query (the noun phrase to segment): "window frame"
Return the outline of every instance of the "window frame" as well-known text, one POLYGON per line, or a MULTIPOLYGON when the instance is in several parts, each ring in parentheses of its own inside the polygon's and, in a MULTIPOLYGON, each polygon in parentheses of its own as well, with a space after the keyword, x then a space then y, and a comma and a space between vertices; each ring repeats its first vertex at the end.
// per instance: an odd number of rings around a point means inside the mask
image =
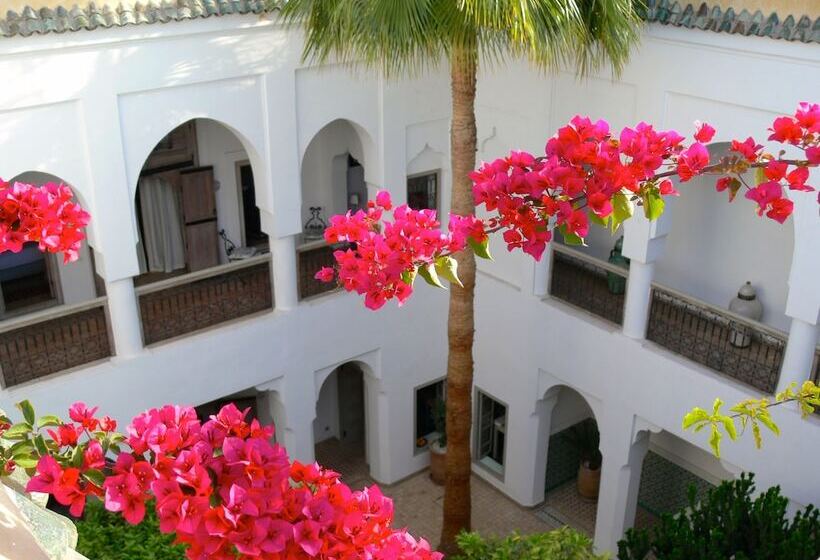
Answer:
POLYGON ((507 450, 510 407, 508 403, 497 398, 489 392, 482 389, 476 385, 474 395, 474 418, 473 427, 474 433, 472 450, 473 462, 484 471, 504 482, 506 473, 507 450), (490 455, 481 455, 481 430, 482 396, 486 397, 496 404, 504 407, 504 422, 505 426, 503 446, 501 454, 501 463, 496 462, 490 455))

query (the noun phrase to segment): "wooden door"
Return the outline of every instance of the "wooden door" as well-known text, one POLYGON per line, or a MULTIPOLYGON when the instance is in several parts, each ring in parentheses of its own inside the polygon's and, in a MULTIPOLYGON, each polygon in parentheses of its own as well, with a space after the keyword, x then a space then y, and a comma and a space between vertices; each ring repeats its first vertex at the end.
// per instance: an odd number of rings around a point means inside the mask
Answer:
POLYGON ((204 167, 184 171, 180 173, 181 202, 184 227, 186 250, 186 259, 189 272, 195 271, 219 265, 219 242, 213 171, 212 167, 204 167))

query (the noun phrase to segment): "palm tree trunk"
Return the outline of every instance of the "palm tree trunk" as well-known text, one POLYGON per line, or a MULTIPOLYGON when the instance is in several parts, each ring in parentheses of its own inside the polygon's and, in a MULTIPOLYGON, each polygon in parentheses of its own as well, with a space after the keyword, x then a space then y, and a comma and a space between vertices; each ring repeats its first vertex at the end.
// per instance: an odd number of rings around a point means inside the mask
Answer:
MULTIPOLYGON (((476 268, 473 252, 467 249, 455 256, 458 263, 458 274, 464 288, 451 284, 448 323, 448 348, 446 418, 447 445, 443 521, 439 550, 449 556, 457 551, 455 537, 461 530, 471 530, 471 501, 470 486, 471 464, 470 436, 472 412, 471 404, 473 372, 474 310, 473 304, 476 268)), ((474 108, 476 89, 477 51, 474 47, 454 48, 450 55, 452 108, 451 140, 452 194, 451 212, 462 215, 473 214, 475 207, 469 173, 474 170, 476 161, 476 125, 474 108)))

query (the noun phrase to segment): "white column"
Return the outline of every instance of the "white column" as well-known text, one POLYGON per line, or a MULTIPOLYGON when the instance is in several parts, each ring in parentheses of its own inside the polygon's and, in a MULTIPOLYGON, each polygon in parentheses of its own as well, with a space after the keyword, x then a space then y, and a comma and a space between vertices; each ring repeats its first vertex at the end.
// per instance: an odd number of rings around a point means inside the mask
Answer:
POLYGON ((120 358, 126 358, 139 354, 143 348, 140 319, 137 300, 132 277, 112 281, 106 281, 105 285, 112 333, 114 340, 116 356, 120 358))
POLYGON ((638 493, 641 483, 641 469, 649 443, 649 433, 640 431, 633 441, 632 433, 634 416, 621 412, 620 417, 611 414, 598 424, 601 430, 601 452, 603 459, 601 466, 601 485, 598 497, 598 508, 595 520, 595 551, 615 553, 618 548, 618 541, 622 539, 625 531, 635 524, 635 512, 638 506, 638 493))
MULTIPOLYGON (((535 411, 528 419, 528 432, 521 438, 526 450, 520 454, 525 462, 522 466, 530 470, 522 472, 522 483, 528 483, 521 504, 527 507, 534 506, 544 501, 545 493, 547 463, 551 430, 552 412, 558 400, 558 392, 553 392, 551 395, 537 402, 535 411)), ((507 445, 515 444, 516 438, 511 438, 507 445)))
POLYGON ((779 392, 785 389, 790 383, 795 382, 799 384, 812 376, 812 371, 819 331, 818 325, 809 323, 798 318, 792 318, 788 340, 778 383, 777 390, 779 392))
POLYGON ((550 277, 552 262, 552 244, 556 241, 549 243, 540 260, 534 262, 533 295, 540 298, 544 297, 548 294, 550 277))
POLYGON ((276 309, 287 310, 295 308, 298 304, 298 276, 295 245, 295 235, 271 239, 271 246, 273 275, 274 304, 276 309))
POLYGON ((654 263, 647 263, 633 260, 630 264, 625 303, 623 325, 623 333, 631 338, 638 339, 645 339, 651 296, 651 288, 654 272, 654 263))

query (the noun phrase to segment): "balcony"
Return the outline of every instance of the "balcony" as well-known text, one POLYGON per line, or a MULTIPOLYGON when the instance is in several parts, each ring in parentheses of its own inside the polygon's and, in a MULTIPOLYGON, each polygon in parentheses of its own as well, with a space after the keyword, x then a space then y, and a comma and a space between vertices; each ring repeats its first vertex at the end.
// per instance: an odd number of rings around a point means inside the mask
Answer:
POLYGON ((84 303, 54 307, 6 321, 0 327, 0 364, 3 384, 6 388, 38 379, 57 372, 103 360, 112 356, 113 348, 109 334, 105 296, 84 303))
POLYGON ((550 286, 550 295, 565 302, 589 312, 610 322, 618 325, 622 324, 628 270, 589 256, 579 251, 556 244, 553 244, 550 286))
POLYGON ((329 245, 322 240, 305 243, 297 247, 298 293, 300 300, 320 295, 338 289, 337 284, 320 282, 313 277, 323 267, 333 267, 336 263, 332 253, 338 250, 346 248, 346 244, 329 245))
POLYGON ((766 393, 775 393, 784 355, 787 338, 785 334, 768 326, 698 300, 669 288, 653 285, 652 297, 646 338, 669 350, 766 393))
POLYGON ((149 345, 174 338, 257 313, 270 310, 273 306, 270 261, 270 255, 261 255, 247 259, 167 279, 137 288, 144 344, 149 345))

